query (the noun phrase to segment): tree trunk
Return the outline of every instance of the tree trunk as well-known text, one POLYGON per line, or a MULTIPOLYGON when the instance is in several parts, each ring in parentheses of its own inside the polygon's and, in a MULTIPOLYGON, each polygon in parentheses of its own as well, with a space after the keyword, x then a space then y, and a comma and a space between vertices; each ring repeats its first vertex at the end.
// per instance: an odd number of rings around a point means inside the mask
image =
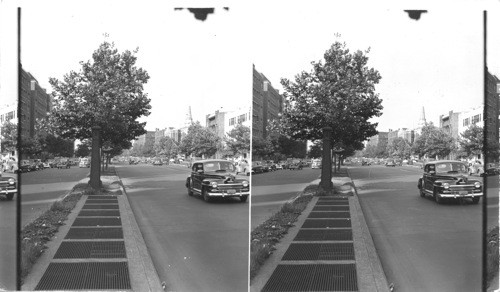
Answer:
POLYGON ((334 170, 334 174, 338 173, 337 172, 337 165, 336 167, 337 163, 337 156, 338 155, 334 154, 334 164, 333 162, 334 170))

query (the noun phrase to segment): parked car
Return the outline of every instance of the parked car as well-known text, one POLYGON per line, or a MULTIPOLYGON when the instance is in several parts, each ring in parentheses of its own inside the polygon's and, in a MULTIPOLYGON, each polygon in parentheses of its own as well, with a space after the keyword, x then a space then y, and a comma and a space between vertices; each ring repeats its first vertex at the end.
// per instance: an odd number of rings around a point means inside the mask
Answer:
POLYGON ((484 173, 484 167, 482 162, 478 160, 474 161, 469 163, 469 175, 475 174, 480 175, 484 173))
POLYGON ((5 195, 7 200, 12 200, 15 194, 17 194, 17 181, 16 179, 12 177, 4 176, 0 173, 0 195, 5 195))
POLYGON ((268 167, 269 171, 275 171, 277 170, 276 165, 277 164, 272 161, 267 161, 266 160, 265 165, 268 167))
POLYGON ((396 165, 395 161, 393 160, 388 160, 385 164, 386 167, 395 167, 396 165))
POLYGON ((153 166, 162 166, 163 164, 164 163, 160 160, 158 159, 153 161, 153 166))
POLYGON ((477 204, 483 195, 483 187, 481 181, 468 177, 468 168, 466 163, 459 161, 443 160, 441 161, 435 161, 425 164, 423 174, 421 178, 419 178, 417 186, 421 197, 425 197, 425 195, 432 195, 437 203, 439 204, 443 203, 443 199, 450 199, 471 198, 473 203, 477 204))
POLYGON ((90 168, 91 162, 89 158, 82 158, 79 163, 79 165, 78 163, 79 168, 90 168))
POLYGON ((263 173, 264 171, 264 169, 260 161, 252 161, 252 173, 263 173))
POLYGON ((366 160, 363 160, 361 164, 363 166, 370 166, 371 164, 371 162, 366 160))
POLYGON ((288 168, 291 170, 302 170, 303 168, 303 163, 300 161, 295 163, 290 164, 288 168))
POLYGON ((247 161, 248 160, 240 160, 236 165, 236 172, 237 174, 242 173, 248 176, 249 174, 250 176, 251 171, 250 167, 247 161))
POLYGON ((236 168, 232 162, 225 160, 214 159, 212 160, 203 160, 194 162, 191 170, 191 174, 186 181, 186 186, 188 191, 188 195, 191 196, 194 194, 200 195, 204 200, 208 202, 217 197, 221 198, 238 197, 241 202, 246 202, 250 193, 250 188, 249 181, 245 178, 236 176, 236 168))
POLYGON ((278 162, 278 163, 275 164, 276 170, 282 170, 283 168, 282 164, 278 162))
POLYGON ((313 169, 317 169, 317 168, 321 169, 322 167, 322 163, 321 159, 316 159, 312 160, 311 168, 313 169))
POLYGON ((281 161, 277 163, 280 164, 283 170, 284 169, 288 169, 289 165, 290 164, 286 161, 281 161))
POLYGON ((67 161, 62 161, 58 162, 56 166, 59 169, 67 168, 65 169, 67 169, 71 167, 70 163, 67 161))
POLYGON ((49 168, 51 168, 50 164, 47 162, 43 162, 42 164, 44 169, 49 168))
POLYGON ((488 164, 485 171, 480 175, 485 176, 490 176, 499 175, 500 173, 500 165, 497 163, 488 163, 488 164))

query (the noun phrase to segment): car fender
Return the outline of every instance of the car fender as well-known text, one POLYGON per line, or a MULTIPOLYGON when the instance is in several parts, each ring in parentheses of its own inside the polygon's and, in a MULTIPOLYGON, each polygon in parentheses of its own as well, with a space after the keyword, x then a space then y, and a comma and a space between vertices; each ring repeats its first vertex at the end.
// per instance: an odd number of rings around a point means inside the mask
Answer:
POLYGON ((417 185, 418 189, 422 189, 422 178, 419 178, 417 185))

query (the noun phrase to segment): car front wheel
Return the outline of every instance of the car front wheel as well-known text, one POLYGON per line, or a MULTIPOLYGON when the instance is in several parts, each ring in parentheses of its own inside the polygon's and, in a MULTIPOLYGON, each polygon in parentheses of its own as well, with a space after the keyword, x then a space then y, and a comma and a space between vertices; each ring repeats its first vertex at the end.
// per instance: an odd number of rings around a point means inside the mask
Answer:
POLYGON ((13 199, 14 195, 13 193, 10 193, 6 195, 7 200, 9 200, 9 201, 13 199))
POLYGON ((437 202, 435 203, 441 204, 443 203, 443 199, 439 196, 437 191, 438 190, 434 189, 433 193, 435 201, 437 202))
POLYGON ((210 195, 209 197, 208 192, 205 187, 202 192, 202 196, 204 201, 206 202, 210 202, 211 200, 210 195))
POLYGON ((248 197, 249 196, 241 196, 240 198, 240 202, 243 203, 247 201, 248 197))
POLYGON ((193 193, 191 189, 191 184, 189 180, 188 179, 187 186, 187 192, 189 196, 193 196, 193 193))
POLYGON ((478 204, 478 203, 480 199, 480 197, 476 197, 472 198, 472 203, 474 204, 478 204))

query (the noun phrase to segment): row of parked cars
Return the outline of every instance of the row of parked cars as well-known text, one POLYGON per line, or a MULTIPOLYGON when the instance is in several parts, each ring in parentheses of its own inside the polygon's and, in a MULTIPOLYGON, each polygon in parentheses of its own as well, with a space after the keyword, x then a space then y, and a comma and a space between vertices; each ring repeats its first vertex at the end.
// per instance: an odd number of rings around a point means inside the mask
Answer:
POLYGON ((279 170, 285 169, 294 170, 301 170, 305 167, 311 166, 311 162, 307 161, 297 160, 289 160, 285 161, 281 161, 277 162, 269 161, 252 161, 252 173, 261 173, 279 170))

